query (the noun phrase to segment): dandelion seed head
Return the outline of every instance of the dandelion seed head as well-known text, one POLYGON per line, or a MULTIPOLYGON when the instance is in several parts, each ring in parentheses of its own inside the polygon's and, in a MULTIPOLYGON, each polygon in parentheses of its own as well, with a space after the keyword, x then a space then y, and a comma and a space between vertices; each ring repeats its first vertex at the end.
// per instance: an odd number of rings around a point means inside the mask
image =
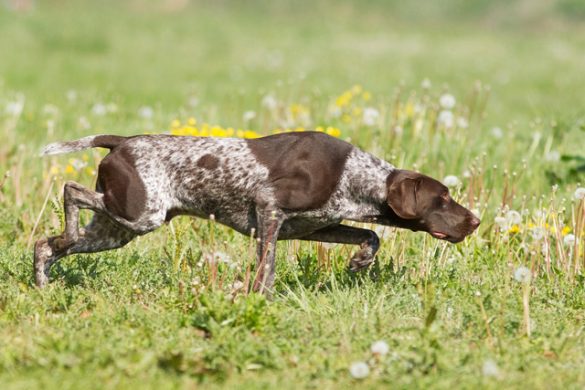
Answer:
POLYGON ((142 118, 147 120, 152 119, 152 118, 154 114, 154 110, 149 106, 141 106, 138 111, 138 115, 142 118))
POLYGON ((370 107, 366 107, 363 111, 363 123, 368 126, 373 126, 377 124, 378 119, 380 115, 379 111, 377 109, 370 107))
POLYGON ((498 377, 499 375, 499 369, 495 361, 488 359, 483 363, 482 370, 483 375, 487 377, 498 377))
POLYGON ((568 234, 563 238, 563 242, 565 246, 572 246, 575 244, 576 238, 574 234, 568 234))
POLYGON ((585 187, 580 187, 576 189, 574 193, 574 199, 579 200, 585 199, 585 187))
POLYGON ((440 125, 446 128, 452 128, 454 124, 454 116, 452 112, 448 110, 444 110, 439 113, 437 120, 439 124, 440 125))
POLYGON ((446 110, 450 110, 451 109, 455 106, 456 102, 456 100, 454 96, 450 94, 442 94, 439 99, 439 103, 442 108, 446 110))
POLYGON ((469 123, 467 119, 463 117, 458 117, 457 122, 457 127, 462 129, 466 129, 469 127, 469 123))
POLYGON ((504 134, 501 128, 499 127, 493 127, 490 132, 493 137, 497 139, 501 139, 502 138, 504 134))
POLYGON ((557 151, 550 151, 544 155, 545 159, 545 160, 551 162, 556 162, 560 161, 560 153, 557 151))
POLYGON ((356 379, 363 379, 367 377, 369 375, 370 371, 369 366, 364 362, 361 361, 357 362, 353 362, 350 366, 349 371, 351 376, 356 379))
POLYGON ((447 175, 443 180, 443 184, 448 187, 455 187, 459 185, 460 183, 460 181, 458 177, 453 175, 447 175))
POLYGON ((524 283, 526 284, 530 283, 532 275, 530 269, 524 266, 520 266, 515 270, 514 275, 514 279, 520 283, 524 283))
POLYGON ((271 111, 272 111, 277 108, 278 102, 274 96, 270 94, 263 96, 261 103, 263 107, 271 111))
POLYGON ((247 110, 249 111, 244 112, 243 116, 243 120, 244 122, 248 122, 255 118, 256 116, 256 112, 251 110, 247 110))
POLYGON ((378 340, 380 341, 377 341, 372 344, 370 349, 373 355, 379 356, 383 356, 387 355, 389 351, 389 347, 387 343, 382 340, 378 340))

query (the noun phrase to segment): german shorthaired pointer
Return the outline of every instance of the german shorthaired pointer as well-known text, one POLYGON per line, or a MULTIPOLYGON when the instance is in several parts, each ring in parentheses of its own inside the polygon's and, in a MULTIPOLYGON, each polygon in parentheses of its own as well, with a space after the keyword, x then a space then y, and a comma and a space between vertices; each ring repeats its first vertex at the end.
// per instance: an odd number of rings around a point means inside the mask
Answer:
POLYGON ((208 219, 212 214, 217 221, 247 235, 257 234, 257 276, 254 289, 263 293, 273 288, 276 241, 294 239, 361 245, 351 259, 349 268, 355 272, 371 264, 379 247, 379 239, 373 231, 341 224, 343 220, 375 223, 431 233, 434 237, 455 243, 461 241, 478 227, 480 220, 450 197, 448 189, 438 181, 418 173, 397 169, 388 163, 345 142, 318 132, 279 134, 256 139, 180 137, 165 135, 144 135, 129 137, 106 135, 91 136, 75 141, 49 144, 43 151, 44 155, 67 153, 94 147, 102 147, 112 150, 100 164, 95 192, 71 181, 64 185, 65 230, 62 235, 37 240, 34 250, 34 268, 36 284, 40 287, 47 285, 50 267, 59 259, 70 254, 97 252, 122 247, 135 237, 152 231, 177 215, 191 215, 208 219), (83 230, 78 227, 79 209, 89 209, 96 212, 92 220, 83 230))

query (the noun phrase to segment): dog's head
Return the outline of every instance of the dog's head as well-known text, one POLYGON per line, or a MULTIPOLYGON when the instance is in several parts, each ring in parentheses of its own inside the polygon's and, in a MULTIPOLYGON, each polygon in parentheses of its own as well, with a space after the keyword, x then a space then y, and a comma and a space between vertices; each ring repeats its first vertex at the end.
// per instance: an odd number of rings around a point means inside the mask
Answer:
POLYGON ((395 169, 387 178, 387 202, 391 210, 397 217, 391 216, 391 220, 396 226, 410 229, 414 231, 424 231, 436 238, 446 240, 453 243, 460 242, 480 225, 480 220, 470 211, 453 200, 450 195, 447 187, 438 181, 427 176, 412 171, 395 169))

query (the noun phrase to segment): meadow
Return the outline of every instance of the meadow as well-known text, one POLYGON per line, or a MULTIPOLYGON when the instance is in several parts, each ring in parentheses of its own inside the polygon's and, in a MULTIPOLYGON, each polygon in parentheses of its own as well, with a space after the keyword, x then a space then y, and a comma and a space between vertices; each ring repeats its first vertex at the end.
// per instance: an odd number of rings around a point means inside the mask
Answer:
POLYGON ((503 388, 581 388, 585 387, 585 46, 585 7, 576 0, 540 1, 380 1, 214 2, 209 1, 99 1, 0 2, 0 364, 0 389, 185 388, 503 388), (355 247, 291 241, 278 243, 276 291, 271 299, 248 292, 254 273, 255 241, 209 220, 182 217, 114 252, 69 256, 52 268, 52 283, 42 291, 33 286, 31 246, 37 238, 62 232, 62 184, 70 179, 92 187, 103 150, 46 158, 38 157, 41 147, 51 142, 98 134, 168 133, 187 136, 256 137, 280 132, 318 130, 350 142, 402 168, 419 170, 444 182, 458 200, 483 219, 479 230, 459 245, 438 241, 426 234, 367 225, 378 232, 383 242, 373 267, 355 275, 346 269, 355 247))

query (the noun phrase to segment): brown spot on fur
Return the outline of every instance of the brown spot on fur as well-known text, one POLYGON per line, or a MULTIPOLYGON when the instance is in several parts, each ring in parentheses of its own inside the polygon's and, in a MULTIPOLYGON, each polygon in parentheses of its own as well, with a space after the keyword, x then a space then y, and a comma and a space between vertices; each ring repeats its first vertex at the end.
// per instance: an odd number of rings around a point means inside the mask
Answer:
POLYGON ((255 139, 246 140, 252 152, 259 162, 267 167, 269 171, 269 179, 273 185, 278 207, 288 210, 309 210, 318 208, 327 202, 337 185, 343 172, 346 160, 353 147, 351 144, 319 132, 306 132, 302 133, 286 133, 255 139))
POLYGON ((212 155, 208 154, 201 156, 197 162, 197 166, 206 169, 211 170, 216 169, 219 165, 219 159, 216 157, 212 155))
POLYGON ((134 156, 129 151, 126 147, 122 146, 113 150, 110 154, 105 157, 100 164, 98 171, 98 181, 97 186, 104 194, 104 203, 109 211, 130 221, 134 221, 138 219, 144 211, 146 202, 146 193, 144 184, 136 171, 134 156))

